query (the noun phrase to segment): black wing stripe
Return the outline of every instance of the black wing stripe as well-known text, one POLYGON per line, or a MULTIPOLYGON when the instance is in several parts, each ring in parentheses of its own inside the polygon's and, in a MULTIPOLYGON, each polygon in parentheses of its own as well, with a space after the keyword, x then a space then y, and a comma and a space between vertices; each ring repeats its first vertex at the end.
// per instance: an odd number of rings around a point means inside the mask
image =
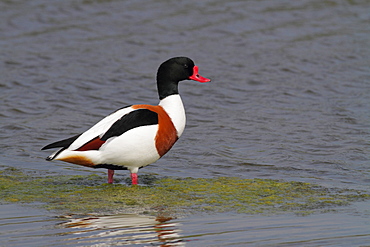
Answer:
POLYGON ((151 125, 158 124, 158 114, 154 112, 147 109, 140 109, 133 111, 125 115, 114 123, 108 131, 100 138, 102 141, 106 141, 108 139, 112 137, 119 136, 128 131, 137 127, 151 125))
POLYGON ((40 150, 43 150, 55 148, 61 148, 59 147, 65 148, 69 147, 81 134, 78 134, 78 135, 71 137, 70 138, 55 142, 47 145, 40 150))

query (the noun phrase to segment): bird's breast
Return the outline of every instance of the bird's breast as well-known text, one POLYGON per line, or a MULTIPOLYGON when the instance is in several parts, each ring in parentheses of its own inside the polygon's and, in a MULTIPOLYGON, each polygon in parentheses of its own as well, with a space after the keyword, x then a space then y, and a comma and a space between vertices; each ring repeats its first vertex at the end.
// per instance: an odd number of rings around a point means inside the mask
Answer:
POLYGON ((142 105, 133 105, 135 106, 131 106, 135 109, 147 109, 157 113, 158 115, 158 128, 157 132, 155 136, 155 144, 157 151, 160 156, 162 156, 168 151, 169 151, 174 144, 177 140, 178 139, 177 132, 177 131, 172 120, 165 110, 164 110, 162 106, 142 105))

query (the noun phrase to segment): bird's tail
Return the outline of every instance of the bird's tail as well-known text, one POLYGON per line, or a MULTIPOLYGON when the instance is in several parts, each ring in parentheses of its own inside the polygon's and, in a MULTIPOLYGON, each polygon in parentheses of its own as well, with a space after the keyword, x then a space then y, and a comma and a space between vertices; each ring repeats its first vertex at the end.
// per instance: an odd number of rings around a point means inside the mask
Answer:
POLYGON ((65 151, 65 148, 63 148, 53 153, 47 157, 46 158, 47 161, 51 161, 55 159, 64 149, 65 151))

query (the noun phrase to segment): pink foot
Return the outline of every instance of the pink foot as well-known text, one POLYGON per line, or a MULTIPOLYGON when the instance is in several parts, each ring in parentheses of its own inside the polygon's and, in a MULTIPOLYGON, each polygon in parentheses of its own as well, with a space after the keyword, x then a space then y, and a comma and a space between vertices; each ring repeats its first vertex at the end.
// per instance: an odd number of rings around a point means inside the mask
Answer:
POLYGON ((113 180, 114 170, 108 169, 108 183, 111 184, 113 183, 113 180))
POLYGON ((138 177, 137 173, 131 173, 132 185, 137 185, 138 183, 138 177))

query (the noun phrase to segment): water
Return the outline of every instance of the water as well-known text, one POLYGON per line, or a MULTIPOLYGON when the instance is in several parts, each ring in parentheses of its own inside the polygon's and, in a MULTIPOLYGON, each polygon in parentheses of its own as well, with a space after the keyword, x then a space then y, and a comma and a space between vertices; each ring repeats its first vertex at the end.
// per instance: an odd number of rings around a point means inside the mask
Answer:
MULTIPOLYGON (((182 55, 191 57, 200 68, 201 74, 212 79, 211 83, 205 85, 192 82, 181 82, 180 89, 187 112, 187 127, 181 139, 164 158, 139 172, 185 177, 239 176, 245 178, 268 178, 312 182, 324 186, 366 190, 370 192, 369 160, 370 118, 369 110, 370 18, 368 1, 212 1, 53 1, 38 0, 30 1, 1 0, 0 5, 0 75, 0 120, 1 126, 0 165, 34 171, 38 173, 57 172, 61 174, 106 173, 102 170, 92 170, 64 163, 47 163, 43 158, 49 154, 38 150, 46 144, 81 132, 115 109, 129 104, 158 102, 154 77, 159 64, 170 57, 182 55)), ((171 244, 194 246, 257 245, 304 246, 364 246, 370 242, 369 227, 370 223, 368 202, 346 206, 337 213, 329 213, 305 217, 289 216, 243 216, 230 214, 191 216, 168 221, 164 227, 178 235, 171 244)), ((105 231, 97 227, 82 232, 85 240, 79 242, 75 229, 62 224, 69 220, 57 218, 52 213, 10 205, 1 205, 1 245, 10 246, 40 246, 45 236, 52 245, 89 245, 86 239, 93 238, 93 244, 116 243, 96 236, 105 231)), ((151 234, 158 233, 153 228, 157 223, 152 222, 145 225, 149 238, 122 233, 120 239, 129 239, 145 246, 151 242, 141 243, 140 239, 152 240, 152 245, 161 245, 151 234)), ((139 229, 132 220, 132 224, 123 228, 139 229)), ((123 178, 129 175, 122 171, 116 177, 123 178)))
POLYGON ((225 214, 219 215, 198 215, 182 219, 174 219, 167 222, 159 220, 153 217, 132 215, 118 215, 97 217, 93 216, 78 218, 63 219, 54 217, 43 211, 11 205, 0 205, 1 211, 0 227, 1 233, 0 246, 120 246, 124 245, 133 246, 364 246, 369 243, 369 220, 370 212, 366 203, 358 203, 355 208, 367 207, 366 217, 361 217, 355 212, 354 207, 346 212, 302 217, 288 216, 256 216, 225 214))

